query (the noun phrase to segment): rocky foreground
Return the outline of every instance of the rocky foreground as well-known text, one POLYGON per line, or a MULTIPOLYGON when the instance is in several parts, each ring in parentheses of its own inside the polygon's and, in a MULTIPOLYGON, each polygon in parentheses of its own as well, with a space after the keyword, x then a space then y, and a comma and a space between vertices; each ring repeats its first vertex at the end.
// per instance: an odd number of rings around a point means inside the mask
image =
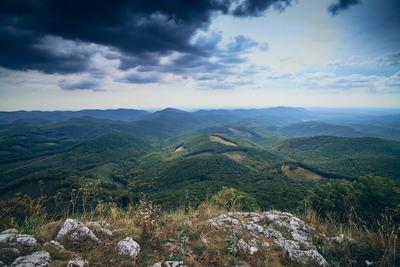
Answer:
MULTIPOLYGON (((83 222, 73 219, 66 219, 52 239, 40 242, 32 235, 20 233, 15 229, 9 229, 0 233, 0 266, 17 266, 21 267, 40 266, 53 266, 52 258, 58 258, 55 266, 82 267, 91 265, 90 259, 85 258, 85 248, 95 249, 99 247, 103 252, 111 254, 113 259, 120 257, 132 259, 131 266, 167 266, 190 266, 186 262, 179 260, 159 259, 150 264, 144 264, 135 260, 140 254, 142 250, 140 242, 132 236, 118 237, 119 230, 105 222, 83 222)), ((281 258, 280 265, 324 266, 328 266, 328 262, 324 258, 317 250, 312 238, 315 233, 314 228, 308 225, 303 221, 290 213, 274 211, 266 212, 229 212, 202 222, 204 228, 209 229, 210 233, 238 237, 230 243, 229 251, 243 254, 247 257, 254 257, 268 254, 277 255, 281 258)), ((213 238, 203 235, 200 240, 208 247, 213 238)), ((105 265, 114 266, 119 265, 111 260, 105 265)), ((166 246, 172 245, 166 240, 166 246)), ((269 261, 265 261, 265 266, 269 265, 269 261)), ((219 266, 217 262, 212 266, 219 266)))

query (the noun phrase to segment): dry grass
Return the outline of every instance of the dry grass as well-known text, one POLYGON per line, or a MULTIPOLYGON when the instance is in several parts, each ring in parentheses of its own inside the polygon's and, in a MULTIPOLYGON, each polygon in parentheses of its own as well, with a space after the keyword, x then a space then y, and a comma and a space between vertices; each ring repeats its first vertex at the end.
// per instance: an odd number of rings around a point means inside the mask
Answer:
MULTIPOLYGON (((58 254, 54 251, 50 251, 53 260, 51 266, 64 266, 67 260, 76 256, 89 260, 91 266, 148 266, 158 261, 173 260, 183 260, 186 266, 287 266, 281 251, 265 251, 260 247, 260 251, 251 256, 238 252, 232 252, 230 248, 235 240, 242 238, 246 240, 250 237, 227 231, 218 231, 209 227, 206 221, 226 212, 207 201, 197 208, 179 209, 169 212, 163 211, 149 202, 143 201, 139 204, 129 206, 123 209, 111 204, 100 203, 94 208, 82 213, 68 216, 83 222, 94 221, 106 221, 111 225, 114 232, 114 236, 102 238, 96 246, 83 246, 79 244, 63 243, 68 251, 64 254, 58 254), (115 250, 116 242, 129 235, 141 245, 141 251, 136 259, 116 255, 115 250)), ((358 261, 373 260, 379 266, 394 266, 398 265, 399 244, 398 235, 400 226, 391 224, 389 219, 381 221, 374 230, 364 226, 362 222, 349 222, 345 225, 337 223, 334 219, 321 220, 312 209, 298 215, 316 229, 314 239, 319 250, 333 266, 344 266, 356 258, 358 261), (329 237, 337 236, 343 234, 350 239, 338 245, 327 242, 329 237)), ((25 226, 19 229, 24 232, 31 233, 42 243, 54 239, 63 221, 43 222, 37 202, 31 205, 35 210, 25 226)))
MULTIPOLYGON (((94 266, 148 266, 158 261, 173 260, 183 260, 186 266, 265 266, 266 262, 277 263, 269 266, 279 266, 281 257, 261 252, 249 257, 241 253, 233 254, 229 253, 227 239, 228 232, 217 231, 209 227, 207 220, 226 212, 206 203, 202 204, 196 209, 179 209, 169 212, 163 212, 148 202, 143 202, 139 205, 131 206, 126 209, 122 209, 113 205, 103 204, 98 204, 95 210, 73 217, 81 222, 94 221, 105 221, 109 223, 114 231, 114 235, 109 238, 103 238, 96 246, 83 246, 71 243, 67 240, 62 241, 69 253, 61 255, 53 251, 49 251, 53 259, 52 266, 64 266, 67 260, 76 256, 86 259, 94 266), (141 245, 141 252, 136 259, 116 255, 114 251, 116 242, 129 235, 141 245)), ((40 238, 41 242, 53 240, 64 221, 56 221, 47 223, 35 228, 31 233, 40 238)))
POLYGON ((316 228, 317 237, 319 244, 327 244, 327 238, 342 234, 347 238, 340 244, 333 244, 324 247, 325 255, 331 256, 331 261, 342 263, 354 261, 354 258, 371 257, 368 259, 362 259, 364 265, 366 260, 374 262, 375 266, 398 266, 399 262, 399 255, 400 243, 398 238, 400 231, 400 225, 393 224, 389 218, 385 218, 378 222, 374 228, 368 227, 356 217, 351 221, 345 224, 340 224, 332 218, 322 220, 311 210, 307 210, 302 216, 306 222, 316 228))

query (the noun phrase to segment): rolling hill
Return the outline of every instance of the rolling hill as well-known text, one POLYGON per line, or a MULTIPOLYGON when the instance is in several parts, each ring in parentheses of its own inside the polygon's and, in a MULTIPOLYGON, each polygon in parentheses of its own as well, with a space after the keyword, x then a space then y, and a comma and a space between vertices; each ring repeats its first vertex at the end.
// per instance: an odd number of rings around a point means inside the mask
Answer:
POLYGON ((56 196, 68 201, 72 193, 87 186, 102 193, 96 197, 116 199, 117 203, 125 203, 137 199, 144 193, 152 200, 166 207, 173 207, 185 200, 195 206, 208 197, 208 193, 218 192, 222 186, 235 187, 255 195, 263 208, 294 209, 314 183, 323 183, 330 178, 341 178, 352 179, 365 174, 376 174, 398 179, 400 172, 398 165, 400 154, 399 142, 363 136, 386 136, 394 139, 397 134, 396 126, 358 125, 335 124, 315 120, 325 116, 305 109, 279 107, 266 109, 216 110, 202 110, 191 112, 168 108, 157 112, 145 112, 134 110, 117 110, 69 112, 20 112, 0 114, 0 169, 0 193, 5 197, 21 192, 32 196, 45 195, 49 202, 56 196), (295 136, 311 136, 301 138, 295 136))
POLYGON ((295 138, 284 141, 274 147, 271 151, 292 160, 301 162, 311 167, 333 174, 340 176, 354 178, 367 174, 373 174, 387 176, 396 179, 400 176, 400 167, 398 163, 400 159, 400 142, 367 137, 359 138, 351 138, 328 136, 316 136, 318 137, 295 138))

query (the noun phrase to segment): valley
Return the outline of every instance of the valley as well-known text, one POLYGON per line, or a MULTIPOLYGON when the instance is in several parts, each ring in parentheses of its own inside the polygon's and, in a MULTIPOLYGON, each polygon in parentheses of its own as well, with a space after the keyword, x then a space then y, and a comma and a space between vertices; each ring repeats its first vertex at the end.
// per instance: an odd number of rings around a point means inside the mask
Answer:
POLYGON ((334 126, 324 122, 325 118, 306 109, 278 107, 258 110, 203 110, 187 112, 170 108, 152 113, 138 110, 93 111, 46 113, 14 112, 1 114, 0 147, 1 154, 0 165, 1 175, 0 191, 3 197, 9 197, 18 191, 34 197, 44 193, 50 203, 56 194, 68 198, 69 190, 81 187, 82 183, 92 185, 90 189, 104 191, 118 201, 134 200, 143 193, 156 202, 168 208, 178 206, 186 197, 190 205, 196 206, 208 196, 224 186, 236 187, 255 195, 263 208, 294 209, 314 183, 332 179, 344 179, 353 180, 360 176, 369 174, 384 176, 397 180, 400 174, 400 142, 395 141, 400 135, 394 135, 398 131, 397 124, 381 126, 376 125, 376 116, 371 117, 371 129, 380 129, 380 135, 391 135, 388 139, 375 138, 376 132, 371 137, 358 125, 357 130, 348 125, 349 119, 359 120, 350 116, 343 118, 343 126, 334 126), (318 118, 321 122, 303 122, 310 119, 314 121, 318 118))

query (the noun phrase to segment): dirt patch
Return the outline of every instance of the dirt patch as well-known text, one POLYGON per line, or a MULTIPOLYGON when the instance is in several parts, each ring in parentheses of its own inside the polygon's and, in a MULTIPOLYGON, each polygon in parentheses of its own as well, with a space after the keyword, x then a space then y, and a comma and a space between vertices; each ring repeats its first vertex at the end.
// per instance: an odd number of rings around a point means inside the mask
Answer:
POLYGON ((243 153, 235 152, 226 152, 222 154, 226 155, 229 158, 235 161, 236 162, 241 162, 245 159, 245 155, 243 153))
POLYGON ((291 179, 298 179, 308 181, 318 181, 325 178, 309 170, 296 166, 296 167, 288 165, 289 164, 283 164, 281 168, 282 171, 285 176, 291 179))
POLYGON ((232 146, 236 147, 238 145, 225 139, 219 136, 215 135, 211 135, 210 137, 209 135, 209 139, 211 142, 215 142, 223 144, 223 145, 232 146))
POLYGON ((176 148, 174 152, 177 153, 179 153, 185 151, 185 147, 184 146, 180 146, 176 148))

